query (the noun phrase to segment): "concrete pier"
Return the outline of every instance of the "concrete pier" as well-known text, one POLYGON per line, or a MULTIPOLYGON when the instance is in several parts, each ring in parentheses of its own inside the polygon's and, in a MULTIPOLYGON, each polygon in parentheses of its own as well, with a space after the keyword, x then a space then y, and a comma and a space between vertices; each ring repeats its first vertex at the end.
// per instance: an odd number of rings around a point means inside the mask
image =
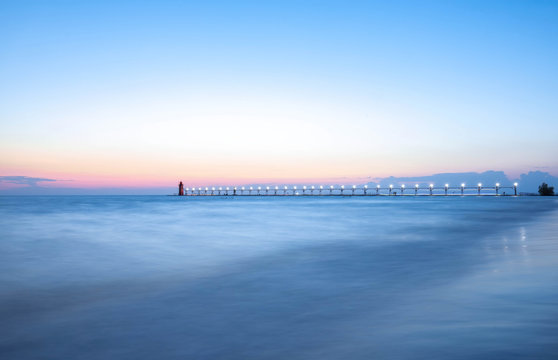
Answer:
POLYGON ((480 183, 473 186, 467 186, 464 184, 457 186, 450 186, 450 184, 445 184, 441 186, 436 186, 432 184, 425 186, 416 185, 407 187, 406 185, 396 185, 369 187, 367 185, 361 186, 354 185, 350 186, 341 185, 337 186, 330 185, 328 186, 321 185, 301 186, 253 186, 205 187, 179 188, 179 195, 190 196, 342 196, 346 197, 355 196, 468 196, 517 196, 517 182, 510 186, 502 186, 498 183, 493 186, 486 186, 480 183))

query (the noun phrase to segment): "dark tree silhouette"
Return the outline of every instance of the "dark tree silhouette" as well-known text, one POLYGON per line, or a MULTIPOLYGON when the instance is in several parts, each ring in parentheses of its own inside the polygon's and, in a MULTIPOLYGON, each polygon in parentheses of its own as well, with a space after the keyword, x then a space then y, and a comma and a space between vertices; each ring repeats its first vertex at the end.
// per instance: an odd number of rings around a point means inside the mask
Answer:
POLYGON ((539 187, 539 189, 538 191, 541 196, 553 196, 554 194, 554 187, 549 187, 547 184, 543 182, 539 187))

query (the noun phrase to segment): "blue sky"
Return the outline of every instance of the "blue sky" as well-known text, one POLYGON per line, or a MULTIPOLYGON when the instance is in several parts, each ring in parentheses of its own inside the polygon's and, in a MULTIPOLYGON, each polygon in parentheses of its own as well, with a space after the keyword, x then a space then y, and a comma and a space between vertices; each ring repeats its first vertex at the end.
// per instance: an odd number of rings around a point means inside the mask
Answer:
POLYGON ((440 172, 502 170, 514 176, 538 168, 558 175, 558 143, 555 139, 558 128, 558 1, 388 1, 347 2, 301 1, 230 2, 144 1, 17 1, 0 3, 0 175, 71 179, 76 186, 117 186, 129 184, 161 186, 182 177, 193 184, 274 180, 353 178, 424 175, 440 172))

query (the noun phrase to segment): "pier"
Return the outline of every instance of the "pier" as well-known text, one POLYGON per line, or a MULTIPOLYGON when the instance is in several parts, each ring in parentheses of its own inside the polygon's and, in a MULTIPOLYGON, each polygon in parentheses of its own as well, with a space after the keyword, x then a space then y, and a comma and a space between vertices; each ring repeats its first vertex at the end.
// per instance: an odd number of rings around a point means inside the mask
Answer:
POLYGON ((510 186, 501 186, 498 182, 493 186, 485 186, 481 183, 474 186, 466 186, 464 183, 459 186, 451 186, 448 184, 441 186, 436 186, 433 184, 426 186, 420 186, 418 183, 413 186, 399 185, 380 186, 370 187, 367 185, 359 186, 355 185, 349 186, 342 185, 336 186, 331 185, 307 186, 248 186, 220 187, 200 187, 184 188, 181 181, 178 196, 350 196, 357 196, 361 197, 366 196, 517 196, 517 182, 510 186))

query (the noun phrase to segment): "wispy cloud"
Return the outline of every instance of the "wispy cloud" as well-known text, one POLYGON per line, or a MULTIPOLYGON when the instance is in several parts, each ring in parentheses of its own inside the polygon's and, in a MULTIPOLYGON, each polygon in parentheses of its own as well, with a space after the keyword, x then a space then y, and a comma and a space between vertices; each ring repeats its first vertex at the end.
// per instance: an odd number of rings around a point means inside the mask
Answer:
POLYGON ((0 176, 0 182, 22 185, 33 186, 33 187, 38 186, 38 183, 43 182, 53 182, 60 181, 62 180, 43 178, 34 177, 20 176, 0 176))

